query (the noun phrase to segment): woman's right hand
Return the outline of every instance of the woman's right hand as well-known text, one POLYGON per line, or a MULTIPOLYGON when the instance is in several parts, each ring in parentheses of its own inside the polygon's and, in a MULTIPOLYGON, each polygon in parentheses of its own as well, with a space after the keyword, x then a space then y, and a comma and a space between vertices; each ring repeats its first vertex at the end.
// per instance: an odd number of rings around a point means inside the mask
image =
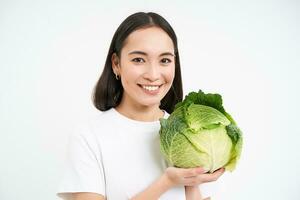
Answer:
POLYGON ((203 168, 199 167, 195 168, 183 168, 169 167, 165 170, 164 174, 171 185, 174 186, 182 185, 187 186, 195 186, 203 183, 215 181, 224 173, 225 169, 221 168, 212 173, 206 173, 206 172, 203 168))

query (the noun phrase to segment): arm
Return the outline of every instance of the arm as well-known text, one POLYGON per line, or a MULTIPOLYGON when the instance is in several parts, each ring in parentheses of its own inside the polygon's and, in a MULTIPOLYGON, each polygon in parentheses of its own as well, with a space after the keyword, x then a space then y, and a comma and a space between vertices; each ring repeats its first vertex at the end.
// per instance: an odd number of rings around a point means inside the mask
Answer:
POLYGON ((160 177, 147 188, 143 191, 131 198, 131 200, 156 200, 164 193, 172 187, 173 187, 173 185, 169 180, 166 175, 167 174, 164 174, 160 177))
MULTIPOLYGON (((187 194, 192 198, 196 198, 196 200, 202 200, 199 189, 194 189, 200 184, 206 182, 215 181, 218 177, 222 175, 225 169, 218 170, 212 174, 204 174, 205 170, 201 168, 197 168, 185 169, 181 168, 169 167, 160 177, 147 188, 130 199, 131 200, 156 200, 164 193, 171 188, 177 185, 183 185, 188 186, 186 190, 186 194, 187 194)), ((73 200, 105 200, 104 196, 94 193, 74 193, 73 200)), ((210 200, 210 198, 207 198, 203 200, 210 200)), ((187 199, 190 200, 195 200, 193 199, 187 199)))
POLYGON ((209 173, 205 173, 197 176, 191 177, 187 177, 186 180, 191 178, 191 182, 190 183, 185 185, 185 190, 186 200, 209 200, 212 198, 208 197, 204 199, 203 198, 201 194, 200 190, 198 186, 203 183, 208 182, 215 181, 225 172, 225 168, 222 168, 218 170, 211 174, 209 173))
MULTIPOLYGON (((147 188, 143 191, 131 198, 131 200, 156 200, 165 192, 172 187, 172 185, 170 181, 168 179, 164 173, 161 177, 160 177, 153 183, 147 188)), ((72 198, 71 200, 105 200, 105 197, 99 194, 93 193, 83 192, 79 192, 81 193, 73 193, 72 198)))
POLYGON ((186 200, 210 200, 210 197, 208 197, 204 199, 202 197, 200 190, 198 186, 185 186, 185 190, 186 200))
MULTIPOLYGON (((177 185, 181 185, 188 186, 187 193, 185 193, 189 195, 190 200, 202 200, 199 190, 197 186, 202 183, 214 181, 218 179, 218 177, 222 175, 225 169, 218 170, 211 174, 205 174, 205 170, 202 168, 192 168, 188 169, 172 167, 168 167, 160 178, 158 179, 147 188, 132 198, 130 200, 156 200, 165 192, 171 188, 177 185)), ((203 200, 210 200, 207 198, 203 200)))
POLYGON ((202 198, 199 187, 197 186, 185 186, 185 190, 186 200, 202 200, 202 198))
POLYGON ((72 196, 71 200, 106 200, 106 198, 102 195, 96 193, 84 192, 79 192, 77 193, 73 193, 72 196))

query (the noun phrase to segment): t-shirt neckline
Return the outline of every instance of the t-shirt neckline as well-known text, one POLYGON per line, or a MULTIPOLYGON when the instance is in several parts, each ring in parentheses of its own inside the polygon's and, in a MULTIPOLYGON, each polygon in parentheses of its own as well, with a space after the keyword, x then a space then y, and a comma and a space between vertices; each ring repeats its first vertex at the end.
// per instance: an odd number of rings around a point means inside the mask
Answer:
MULTIPOLYGON (((111 109, 116 115, 119 118, 123 120, 125 120, 131 123, 133 123, 141 125, 153 125, 161 122, 159 120, 153 121, 141 121, 132 119, 120 113, 113 107, 111 109)), ((164 112, 164 116, 160 118, 166 118, 167 116, 167 115, 165 110, 161 110, 164 112)))

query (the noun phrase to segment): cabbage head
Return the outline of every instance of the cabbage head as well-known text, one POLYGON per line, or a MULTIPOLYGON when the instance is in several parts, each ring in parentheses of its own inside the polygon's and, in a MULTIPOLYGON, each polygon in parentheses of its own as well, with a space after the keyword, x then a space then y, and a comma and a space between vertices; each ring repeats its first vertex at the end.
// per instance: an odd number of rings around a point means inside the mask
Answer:
POLYGON ((192 92, 187 95, 183 101, 176 104, 174 110, 167 119, 161 118, 160 121, 160 128, 159 132, 160 136, 160 150, 168 162, 173 166, 183 168, 202 167, 210 173, 222 167, 229 171, 233 171, 240 156, 242 147, 242 133, 231 116, 225 111, 222 105, 222 97, 218 94, 206 94, 199 90, 199 92, 192 92))

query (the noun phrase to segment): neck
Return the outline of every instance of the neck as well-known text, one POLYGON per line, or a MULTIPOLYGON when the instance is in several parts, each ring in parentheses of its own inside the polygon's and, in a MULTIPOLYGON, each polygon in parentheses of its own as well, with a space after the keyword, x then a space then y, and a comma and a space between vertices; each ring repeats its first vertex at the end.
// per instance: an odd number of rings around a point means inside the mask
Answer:
POLYGON ((159 108, 159 104, 157 104, 150 106, 137 105, 129 104, 125 104, 121 102, 115 109, 120 113, 125 116, 131 119, 139 121, 156 121, 163 117, 164 115, 164 111, 163 111, 159 108))

